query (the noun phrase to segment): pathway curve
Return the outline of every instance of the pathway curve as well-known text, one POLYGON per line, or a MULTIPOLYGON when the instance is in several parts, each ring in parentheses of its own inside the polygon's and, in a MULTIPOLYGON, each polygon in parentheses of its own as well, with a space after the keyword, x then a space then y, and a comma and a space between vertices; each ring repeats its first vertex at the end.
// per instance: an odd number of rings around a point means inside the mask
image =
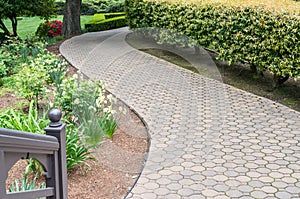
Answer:
MULTIPOLYGON (((107 83, 110 91, 134 109, 147 123, 151 139, 151 144, 148 157, 143 172, 127 198, 141 198, 145 199, 164 198, 174 199, 179 198, 223 198, 300 198, 300 113, 264 98, 245 92, 224 84, 218 81, 206 78, 134 49, 127 44, 124 39, 129 32, 126 27, 118 30, 83 34, 66 41, 60 46, 60 51, 71 64, 80 69, 83 73, 92 78, 100 79, 107 83)), ((208 56, 203 56, 203 61, 206 65, 210 61, 208 56)))

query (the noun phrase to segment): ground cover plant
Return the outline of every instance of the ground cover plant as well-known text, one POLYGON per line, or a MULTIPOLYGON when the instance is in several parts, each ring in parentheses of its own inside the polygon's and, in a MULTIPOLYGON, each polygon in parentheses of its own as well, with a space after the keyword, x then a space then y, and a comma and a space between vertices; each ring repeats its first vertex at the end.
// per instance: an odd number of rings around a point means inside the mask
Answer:
POLYGON ((161 44, 188 46, 195 46, 200 45, 218 52, 218 59, 227 61, 229 65, 240 62, 248 62, 253 72, 258 72, 269 71, 274 75, 273 82, 273 87, 278 87, 290 78, 300 78, 300 52, 299 47, 300 35, 299 28, 300 24, 299 15, 299 10, 292 9, 291 5, 299 6, 299 3, 294 2, 282 7, 275 11, 275 7, 266 8, 262 6, 248 5, 237 6, 237 4, 224 4, 213 2, 191 3, 175 2, 171 3, 154 1, 134 1, 126 0, 127 15, 129 22, 131 28, 147 28, 147 34, 152 36, 161 44), (190 42, 190 40, 182 39, 181 35, 186 35, 196 42, 190 42), (281 10, 286 8, 286 12, 281 10))

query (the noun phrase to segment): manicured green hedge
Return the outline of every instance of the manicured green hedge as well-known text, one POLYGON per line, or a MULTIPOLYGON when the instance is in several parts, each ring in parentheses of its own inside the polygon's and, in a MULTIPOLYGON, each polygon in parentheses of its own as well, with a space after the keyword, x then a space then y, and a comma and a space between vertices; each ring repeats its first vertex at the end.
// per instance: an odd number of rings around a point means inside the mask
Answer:
POLYGON ((128 21, 131 28, 151 28, 146 30, 156 38, 159 43, 163 43, 195 46, 195 42, 188 41, 179 35, 185 35, 198 42, 199 45, 215 50, 219 53, 218 59, 225 60, 230 64, 237 62, 245 61, 249 62, 253 69, 267 70, 274 74, 275 81, 278 85, 289 77, 300 78, 300 16, 284 13, 276 13, 265 9, 261 7, 236 7, 220 5, 204 4, 198 4, 196 5, 181 3, 170 4, 165 2, 155 2, 144 0, 126 0, 125 4, 128 21), (176 32, 175 36, 169 32, 176 32))
POLYGON ((108 13, 104 14, 95 14, 92 20, 85 24, 85 28, 89 31, 99 31, 122 27, 127 26, 125 13, 108 13))

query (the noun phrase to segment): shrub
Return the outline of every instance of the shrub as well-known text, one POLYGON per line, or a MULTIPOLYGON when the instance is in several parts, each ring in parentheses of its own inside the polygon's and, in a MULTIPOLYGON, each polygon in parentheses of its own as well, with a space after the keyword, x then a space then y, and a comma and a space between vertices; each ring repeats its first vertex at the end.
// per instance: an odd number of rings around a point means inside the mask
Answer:
POLYGON ((39 37, 50 37, 61 36, 62 30, 62 22, 59 20, 57 20, 49 21, 48 20, 40 24, 38 28, 35 34, 39 37))
POLYGON ((131 28, 148 28, 146 32, 151 35, 160 43, 175 44, 185 46, 198 46, 185 39, 181 39, 180 35, 185 35, 198 42, 197 44, 214 50, 219 53, 218 59, 225 60, 230 64, 238 62, 249 62, 252 68, 260 70, 267 70, 274 74, 275 85, 280 84, 289 77, 300 78, 300 52, 299 48, 300 34, 299 30, 300 24, 299 17, 292 14, 282 13, 267 10, 262 7, 257 7, 245 6, 241 7, 218 4, 200 3, 196 5, 192 4, 178 3, 171 4, 164 2, 137 0, 126 0, 127 17, 131 28), (169 34, 174 31, 178 35, 169 34))
MULTIPOLYGON (((124 12, 124 0, 83 0, 81 6, 81 15, 93 15, 97 13, 117 12, 124 12)), ((64 10, 63 10, 65 2, 66 1, 57 1, 56 4, 58 9, 57 10, 57 14, 59 15, 63 15, 64 10)))
POLYGON ((112 15, 109 15, 110 18, 102 20, 96 21, 96 18, 94 21, 88 22, 89 23, 85 24, 85 28, 89 31, 101 31, 106 30, 123 27, 128 25, 127 24, 126 17, 124 16, 112 17, 112 15))
POLYGON ((43 43, 42 42, 38 42, 34 40, 29 40, 21 41, 17 38, 13 37, 8 37, 5 44, 1 45, 0 48, 0 78, 14 74, 21 70, 21 64, 26 63, 33 58, 37 56, 38 53, 44 52, 45 48, 43 43))
POLYGON ((38 100, 46 95, 47 86, 53 83, 56 84, 60 84, 64 75, 65 75, 67 64, 59 59, 59 57, 53 54, 49 53, 43 53, 45 54, 40 54, 34 59, 27 63, 22 64, 22 71, 15 75, 16 84, 16 88, 19 96, 23 97, 29 101, 34 100, 38 103, 38 100))

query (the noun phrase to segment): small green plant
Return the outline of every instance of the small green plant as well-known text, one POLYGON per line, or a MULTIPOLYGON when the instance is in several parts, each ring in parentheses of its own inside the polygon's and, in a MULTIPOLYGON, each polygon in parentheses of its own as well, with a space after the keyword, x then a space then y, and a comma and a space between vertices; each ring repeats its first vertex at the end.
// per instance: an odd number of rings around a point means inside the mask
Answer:
POLYGON ((37 185, 36 178, 35 178, 31 181, 28 180, 27 176, 23 176, 23 177, 20 183, 18 180, 14 180, 9 188, 8 192, 16 192, 32 190, 38 189, 42 189, 46 188, 46 187, 45 183, 40 183, 42 184, 37 185))
POLYGON ((21 97, 25 98, 29 101, 35 100, 36 103, 38 103, 38 100, 46 95, 46 82, 48 78, 46 71, 42 68, 37 65, 36 66, 33 60, 30 64, 24 63, 22 66, 22 71, 15 75, 16 87, 17 94, 21 97))
POLYGON ((71 111, 72 113, 73 96, 72 98, 74 91, 75 93, 75 87, 76 81, 74 77, 70 77, 68 78, 64 78, 61 83, 62 84, 56 84, 55 87, 55 91, 53 92, 54 96, 54 102, 53 106, 55 107, 59 107, 65 114, 66 115, 70 115, 71 111))
POLYGON ((83 81, 78 84, 73 95, 74 102, 73 105, 73 113, 77 120, 80 125, 80 130, 82 133, 87 144, 91 146, 95 146, 100 143, 102 138, 104 135, 111 138, 116 128, 116 123, 113 118, 114 111, 112 108, 112 104, 114 103, 114 99, 111 95, 106 93, 104 84, 99 81, 93 81, 89 80, 87 81, 83 81))
POLYGON ((38 100, 46 96, 47 87, 51 84, 57 85, 61 83, 64 76, 66 72, 67 64, 54 54, 50 53, 42 53, 38 54, 36 58, 27 63, 22 64, 22 71, 15 75, 16 84, 16 88, 19 96, 23 97, 29 101, 34 100, 38 103, 38 100))
POLYGON ((33 158, 29 158, 31 159, 27 160, 27 167, 26 165, 24 176, 27 177, 29 173, 34 173, 36 177, 39 176, 40 176, 44 173, 44 169, 41 163, 37 160, 33 158))
POLYGON ((104 114, 101 119, 101 120, 100 124, 102 129, 103 129, 104 133, 107 138, 112 138, 114 133, 115 133, 117 127, 117 123, 115 119, 114 118, 109 116, 109 115, 104 114))
POLYGON ((34 107, 34 102, 32 101, 29 106, 29 109, 27 114, 22 110, 16 110, 12 108, 9 109, 0 113, 0 125, 2 128, 6 128, 18 130, 27 132, 31 132, 40 134, 44 134, 44 128, 49 124, 49 120, 46 118, 46 114, 45 113, 41 115, 39 114, 38 110, 35 105, 34 107))
POLYGON ((101 118, 100 118, 95 115, 94 114, 94 118, 88 118, 90 119, 84 118, 83 117, 80 121, 79 132, 83 135, 85 143, 90 147, 95 147, 100 144, 105 133, 102 127, 102 123, 101 118))
POLYGON ((66 118, 69 118, 68 122, 70 122, 79 127, 80 134, 84 137, 85 142, 91 147, 97 146, 101 141, 104 136, 111 138, 116 129, 117 124, 114 118, 114 112, 115 112, 112 108, 114 101, 112 95, 106 93, 104 84, 100 81, 85 80, 79 75, 76 74, 72 77, 64 79, 61 85, 56 89, 59 92, 55 92, 55 105, 61 108, 66 114, 66 118))
POLYGON ((84 166, 86 166, 90 167, 90 165, 87 161, 96 161, 95 158, 91 157, 91 153, 88 147, 85 146, 81 138, 81 136, 78 130, 73 124, 69 124, 66 131, 67 135, 66 139, 67 163, 67 169, 68 171, 72 169, 76 166, 79 166, 86 174, 86 170, 84 166))

